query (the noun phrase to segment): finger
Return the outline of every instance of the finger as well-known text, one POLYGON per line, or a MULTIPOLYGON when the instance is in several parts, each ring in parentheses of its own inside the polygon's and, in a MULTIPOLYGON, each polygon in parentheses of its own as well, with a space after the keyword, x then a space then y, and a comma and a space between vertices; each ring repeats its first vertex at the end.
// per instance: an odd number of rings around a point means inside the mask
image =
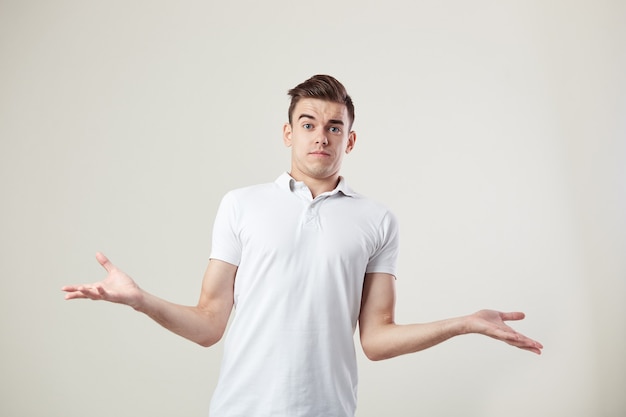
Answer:
POLYGON ((69 293, 80 292, 78 293, 88 291, 88 289, 94 287, 90 285, 82 284, 84 285, 75 285, 65 286, 60 289, 63 291, 69 293))
POLYGON ((522 336, 518 333, 511 329, 507 329, 499 328, 500 329, 495 329, 491 335, 491 337, 505 341, 508 343, 518 343, 522 340, 522 336))
POLYGON ((100 300, 100 295, 95 292, 91 288, 79 287, 75 291, 69 292, 65 296, 65 300, 79 299, 83 299, 100 300))
POLYGON ((503 321, 514 321, 521 320, 525 318, 525 314, 522 312, 509 312, 507 313, 500 313, 500 316, 503 321))
POLYGON ((102 267, 103 266, 106 271, 110 273, 114 266, 106 256, 100 252, 96 252, 96 258, 102 267))
POLYGON ((508 344, 515 346, 521 349, 529 350, 539 354, 541 353, 541 349, 543 349, 543 345, 541 343, 519 333, 515 333, 515 337, 511 337, 504 339, 508 344))
POLYGON ((508 343, 519 348, 525 350, 535 353, 539 355, 542 353, 543 345, 540 343, 535 341, 529 340, 525 342, 527 343, 508 343))
POLYGON ((96 284, 92 285, 84 285, 76 287, 76 290, 72 294, 72 298, 85 298, 93 300, 101 300, 102 296, 99 289, 99 285, 96 284))
POLYGON ((526 347, 518 347, 523 350, 524 350, 537 354, 537 355, 541 355, 542 352, 541 349, 533 346, 530 346, 526 347))
POLYGON ((64 296, 65 300, 79 299, 83 299, 87 298, 83 293, 78 291, 73 291, 75 292, 69 292, 64 296))

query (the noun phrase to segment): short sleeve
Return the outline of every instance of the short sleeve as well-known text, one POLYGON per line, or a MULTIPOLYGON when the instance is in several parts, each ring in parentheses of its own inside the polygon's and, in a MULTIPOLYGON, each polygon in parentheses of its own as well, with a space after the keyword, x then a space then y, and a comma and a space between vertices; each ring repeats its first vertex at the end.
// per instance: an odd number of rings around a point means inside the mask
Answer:
POLYGON ((237 217, 237 206, 234 193, 231 191, 223 197, 218 209, 213 226, 212 243, 210 258, 224 261, 234 265, 239 265, 241 258, 242 248, 237 217))
POLYGON ((392 212, 387 211, 381 221, 378 231, 379 244, 376 250, 370 258, 366 269, 366 273, 372 273, 376 272, 383 273, 387 273, 396 276, 397 268, 397 261, 399 250, 399 228, 397 219, 392 212))

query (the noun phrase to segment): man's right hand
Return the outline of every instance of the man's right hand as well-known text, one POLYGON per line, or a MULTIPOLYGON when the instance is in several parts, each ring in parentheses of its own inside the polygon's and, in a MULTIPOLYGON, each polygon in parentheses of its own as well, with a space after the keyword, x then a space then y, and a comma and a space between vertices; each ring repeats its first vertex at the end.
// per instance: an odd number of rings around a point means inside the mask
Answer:
POLYGON ((62 287, 62 291, 66 291, 65 300, 78 299, 104 300, 106 301, 128 305, 136 309, 140 303, 143 293, 136 283, 126 274, 110 262, 108 258, 101 253, 96 253, 96 260, 102 265, 107 272, 106 278, 101 281, 92 284, 72 285, 62 287))
POLYGON ((107 272, 107 277, 98 283, 66 286, 61 289, 66 292, 65 298, 69 300, 74 299, 82 299, 101 300, 128 305, 145 314, 167 329, 181 336, 207 347, 212 345, 219 341, 223 335, 233 307, 234 297, 234 283, 237 270, 237 266, 223 261, 211 259, 204 276, 199 302, 196 306, 188 306, 175 304, 159 298, 143 290, 126 274, 115 266, 102 253, 97 253, 96 258, 107 272))

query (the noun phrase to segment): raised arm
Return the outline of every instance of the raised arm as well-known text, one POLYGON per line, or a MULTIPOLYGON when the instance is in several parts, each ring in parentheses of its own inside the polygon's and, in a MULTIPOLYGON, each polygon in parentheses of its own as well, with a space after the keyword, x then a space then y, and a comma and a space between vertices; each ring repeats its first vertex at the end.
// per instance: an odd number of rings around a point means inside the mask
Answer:
POLYGON ((447 319, 429 323, 401 325, 396 324, 394 319, 395 301, 395 278, 388 274, 373 273, 366 275, 363 291, 361 311, 359 319, 360 337, 363 349, 368 358, 372 360, 380 360, 418 351, 431 347, 458 335, 473 333, 482 334, 507 343, 513 346, 539 354, 543 346, 539 343, 517 332, 507 325, 504 321, 524 319, 524 314, 519 312, 506 313, 490 310, 482 310, 471 315, 447 319))
POLYGON ((237 266, 214 259, 210 261, 204 276, 200 298, 197 306, 186 306, 175 304, 159 298, 143 290, 126 274, 115 266, 103 254, 99 253, 95 257, 107 272, 107 276, 102 281, 91 284, 66 286, 61 289, 66 292, 66 300, 81 299, 101 300, 128 305, 138 311, 144 313, 167 329, 179 335, 204 346, 211 346, 221 339, 227 324, 233 305, 233 289, 237 266))

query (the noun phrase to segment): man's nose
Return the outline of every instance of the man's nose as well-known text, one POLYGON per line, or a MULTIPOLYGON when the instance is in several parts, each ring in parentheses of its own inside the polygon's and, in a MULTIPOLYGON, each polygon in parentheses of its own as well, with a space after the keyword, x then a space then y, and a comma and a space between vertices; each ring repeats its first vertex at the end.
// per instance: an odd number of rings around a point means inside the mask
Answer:
POLYGON ((316 139, 316 143, 318 144, 327 145, 328 143, 327 134, 326 136, 326 131, 322 131, 317 135, 316 139))

